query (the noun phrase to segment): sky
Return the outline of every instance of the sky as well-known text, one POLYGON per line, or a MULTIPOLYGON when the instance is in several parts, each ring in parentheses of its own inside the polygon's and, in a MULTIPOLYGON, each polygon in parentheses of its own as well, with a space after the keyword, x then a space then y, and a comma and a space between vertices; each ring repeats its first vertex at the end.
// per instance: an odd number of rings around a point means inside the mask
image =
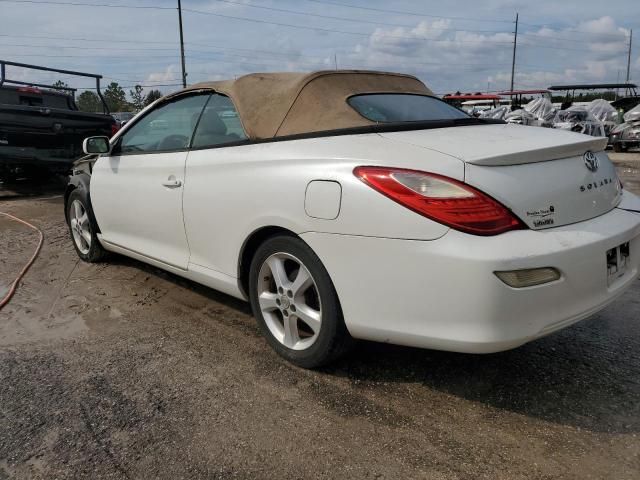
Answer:
MULTIPOLYGON (((516 12, 519 16, 516 59, 515 88, 544 88, 553 84, 625 81, 630 29, 636 30, 632 48, 631 79, 640 82, 640 0, 564 0, 464 0, 460 1, 402 0, 182 0, 187 83, 224 79, 261 71, 306 71, 343 68, 395 71, 416 75, 436 93, 497 91, 509 88, 516 12)), ((127 89, 139 84, 168 93, 181 87, 177 0, 0 0, 0 59, 101 74, 105 84, 114 80, 127 89)), ((7 67, 8 78, 45 84, 60 79, 75 87, 90 88, 93 81, 7 67)))

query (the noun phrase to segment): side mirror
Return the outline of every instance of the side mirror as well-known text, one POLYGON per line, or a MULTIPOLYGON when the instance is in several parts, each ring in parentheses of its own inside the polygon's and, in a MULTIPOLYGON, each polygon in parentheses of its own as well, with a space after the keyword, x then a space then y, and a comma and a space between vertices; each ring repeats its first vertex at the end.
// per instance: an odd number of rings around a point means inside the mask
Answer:
POLYGON ((83 150, 85 154, 106 154, 110 152, 111 148, 108 137, 104 136, 96 136, 84 139, 83 144, 83 150))

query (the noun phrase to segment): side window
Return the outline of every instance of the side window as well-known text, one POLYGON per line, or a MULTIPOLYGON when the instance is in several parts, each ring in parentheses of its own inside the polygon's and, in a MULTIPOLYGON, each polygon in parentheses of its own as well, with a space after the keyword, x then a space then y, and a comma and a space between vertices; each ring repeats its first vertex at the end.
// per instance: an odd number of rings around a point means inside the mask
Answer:
POLYGON ((200 114, 210 95, 204 95, 200 94, 178 99, 172 102, 163 105, 150 112, 123 134, 120 144, 120 153, 144 153, 148 152, 180 150, 188 147, 200 114))
POLYGON ((242 126, 237 112, 232 102, 228 97, 217 94, 213 94, 206 106, 198 124, 194 137, 192 145, 193 148, 211 147, 239 141, 247 138, 242 126))

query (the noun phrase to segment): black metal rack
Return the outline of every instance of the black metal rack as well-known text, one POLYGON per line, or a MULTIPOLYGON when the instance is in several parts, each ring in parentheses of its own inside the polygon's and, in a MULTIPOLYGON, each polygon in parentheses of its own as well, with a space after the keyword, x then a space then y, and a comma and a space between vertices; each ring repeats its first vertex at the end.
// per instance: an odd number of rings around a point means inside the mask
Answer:
POLYGON ((76 88, 66 87, 60 87, 52 85, 25 82, 21 81, 8 79, 6 76, 6 66, 11 66, 35 70, 59 73, 69 75, 94 78, 96 82, 96 91, 102 103, 104 114, 110 113, 109 109, 100 89, 100 81, 103 77, 101 75, 54 68, 15 62, 0 60, 0 87, 4 84, 22 85, 29 86, 53 89, 62 90, 71 92, 72 97, 75 98, 76 88))

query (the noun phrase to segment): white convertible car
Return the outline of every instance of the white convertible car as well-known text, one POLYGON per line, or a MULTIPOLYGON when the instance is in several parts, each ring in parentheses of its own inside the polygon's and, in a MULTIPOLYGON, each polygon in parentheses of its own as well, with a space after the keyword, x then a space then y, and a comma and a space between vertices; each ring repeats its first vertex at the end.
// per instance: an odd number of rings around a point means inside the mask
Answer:
POLYGON ((232 81, 201 83, 162 98, 140 113, 110 140, 96 136, 85 140, 86 158, 77 163, 65 196, 65 210, 75 248, 84 261, 100 260, 106 250, 127 255, 239 298, 248 299, 267 340, 278 353, 298 366, 315 367, 334 360, 357 339, 463 352, 486 353, 513 348, 581 320, 613 301, 637 278, 640 259, 640 217, 637 197, 625 191, 604 149, 608 140, 569 132, 531 128, 472 118, 435 97, 417 78, 401 74, 358 71, 331 71, 311 73, 251 74, 232 81))

